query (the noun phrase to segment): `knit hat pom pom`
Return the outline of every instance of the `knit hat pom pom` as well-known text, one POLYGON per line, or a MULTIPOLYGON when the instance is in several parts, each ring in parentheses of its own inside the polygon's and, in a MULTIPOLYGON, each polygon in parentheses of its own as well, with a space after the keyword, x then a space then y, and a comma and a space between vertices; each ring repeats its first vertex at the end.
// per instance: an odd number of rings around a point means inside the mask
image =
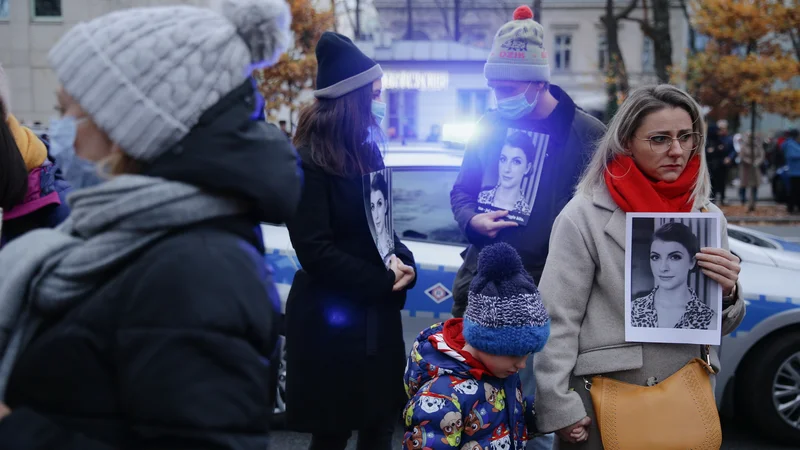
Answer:
POLYGON ((501 242, 484 248, 479 255, 478 264, 478 272, 484 277, 495 280, 501 280, 510 278, 518 274, 524 270, 522 262, 517 252, 509 244, 501 242))
POLYGON ((533 19, 534 15, 530 7, 525 5, 521 5, 515 10, 513 14, 513 20, 520 20, 533 19))
POLYGON ((263 63, 272 64, 289 46, 291 42, 290 26, 291 22, 291 12, 285 0, 214 0, 212 6, 232 23, 250 51, 253 63, 263 63))

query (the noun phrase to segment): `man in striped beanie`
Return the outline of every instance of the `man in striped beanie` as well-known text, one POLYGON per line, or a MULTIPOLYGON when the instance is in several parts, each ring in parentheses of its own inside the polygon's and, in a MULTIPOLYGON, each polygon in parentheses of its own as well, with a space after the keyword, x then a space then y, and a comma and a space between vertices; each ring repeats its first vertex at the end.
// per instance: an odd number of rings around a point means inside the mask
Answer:
MULTIPOLYGON (((515 10, 512 20, 500 27, 496 34, 484 68, 485 78, 496 99, 496 108, 487 112, 480 120, 466 147, 461 170, 451 192, 451 206, 454 216, 470 245, 454 281, 453 292, 454 304, 452 312, 455 317, 463 317, 472 297, 469 288, 477 272, 478 255, 483 248, 496 242, 508 242, 518 253, 525 269, 535 282, 539 281, 548 255, 550 235, 554 220, 572 197, 575 186, 596 148, 595 143, 605 134, 605 125, 578 107, 566 92, 551 82, 555 77, 550 74, 569 70, 570 61, 564 52, 555 56, 551 50, 555 43, 536 20, 530 8, 523 5, 515 10), (502 161, 517 161, 514 166, 502 161)), ((536 385, 532 370, 524 370, 521 374, 526 396, 533 394, 536 385)))

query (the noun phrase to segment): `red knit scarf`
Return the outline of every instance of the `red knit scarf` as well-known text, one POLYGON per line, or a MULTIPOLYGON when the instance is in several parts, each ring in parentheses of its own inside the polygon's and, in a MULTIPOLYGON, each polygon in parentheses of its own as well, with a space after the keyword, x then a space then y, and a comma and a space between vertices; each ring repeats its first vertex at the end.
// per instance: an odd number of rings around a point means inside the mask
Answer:
POLYGON ((693 200, 692 196, 694 185, 699 173, 700 165, 700 159, 697 155, 689 160, 686 167, 676 181, 670 183, 662 181, 655 181, 647 177, 636 165, 633 159, 628 156, 617 156, 609 165, 608 169, 605 173, 605 182, 613 199, 620 208, 626 212, 691 212, 693 205, 693 200))

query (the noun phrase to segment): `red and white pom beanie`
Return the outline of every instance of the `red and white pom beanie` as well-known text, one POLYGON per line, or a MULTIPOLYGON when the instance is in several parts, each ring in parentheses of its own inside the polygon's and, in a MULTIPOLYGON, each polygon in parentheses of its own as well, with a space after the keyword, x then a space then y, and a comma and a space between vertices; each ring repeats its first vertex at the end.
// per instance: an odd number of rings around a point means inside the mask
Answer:
POLYGON ((514 11, 513 20, 502 26, 495 35, 491 52, 484 67, 484 75, 487 80, 500 80, 546 82, 550 82, 550 68, 546 52, 543 45, 544 31, 543 27, 533 19, 533 11, 527 6, 520 6, 514 11))

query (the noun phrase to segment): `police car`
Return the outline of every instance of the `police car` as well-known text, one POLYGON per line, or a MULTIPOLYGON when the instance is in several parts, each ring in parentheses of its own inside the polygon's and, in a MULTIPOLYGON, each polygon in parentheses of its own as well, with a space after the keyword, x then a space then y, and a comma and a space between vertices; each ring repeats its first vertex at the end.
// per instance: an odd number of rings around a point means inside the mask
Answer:
MULTIPOLYGON (((731 250, 742 259, 741 283, 748 306, 746 317, 735 333, 723 339, 720 355, 724 370, 717 377, 717 398, 720 408, 746 418, 768 436, 789 442, 800 442, 800 257, 799 246, 762 233, 731 225, 729 231, 731 250)), ((405 341, 409 347, 419 331, 432 324, 449 318, 452 305, 452 287, 456 272, 462 263, 461 253, 467 245, 451 213, 449 193, 456 179, 464 153, 435 147, 390 150, 385 157, 386 166, 392 169, 391 178, 394 224, 395 231, 416 257, 418 282, 409 294, 403 314, 405 341)), ((300 267, 285 227, 263 225, 264 238, 268 251, 267 260, 274 270, 276 282, 284 305, 295 273, 300 267)), ((285 409, 283 390, 287 374, 283 365, 280 369, 276 411, 277 418, 285 409)))

